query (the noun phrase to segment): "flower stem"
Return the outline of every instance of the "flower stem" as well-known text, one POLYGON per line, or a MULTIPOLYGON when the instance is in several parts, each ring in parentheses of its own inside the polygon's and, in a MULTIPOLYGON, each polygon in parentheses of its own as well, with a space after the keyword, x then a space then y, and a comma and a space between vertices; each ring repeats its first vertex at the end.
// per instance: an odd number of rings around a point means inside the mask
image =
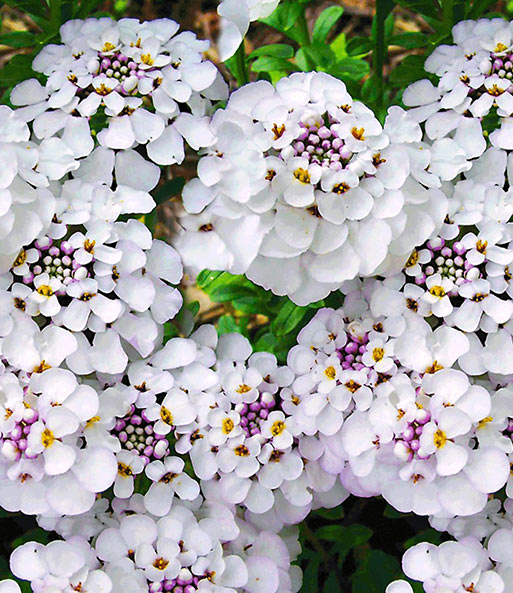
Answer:
POLYGON ((247 66, 244 39, 243 39, 236 52, 234 56, 234 73, 239 87, 243 86, 249 82, 249 74, 247 66))

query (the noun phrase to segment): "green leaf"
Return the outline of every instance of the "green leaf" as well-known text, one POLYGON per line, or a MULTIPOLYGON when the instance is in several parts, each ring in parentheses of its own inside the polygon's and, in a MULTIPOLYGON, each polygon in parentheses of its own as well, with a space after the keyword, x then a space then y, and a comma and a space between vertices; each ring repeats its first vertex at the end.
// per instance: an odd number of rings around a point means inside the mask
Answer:
POLYGON ((228 333, 237 333, 246 334, 245 328, 238 324, 235 318, 232 315, 226 314, 219 318, 217 325, 217 330, 220 335, 228 333))
POLYGON ((350 56, 356 56, 368 54, 372 50, 373 46, 373 42, 371 38, 367 37, 353 37, 347 42, 346 47, 347 54, 350 56))
POLYGON ((287 300, 272 323, 271 327, 274 333, 278 336, 282 336, 292 331, 302 320, 308 311, 308 309, 303 307, 298 306, 291 301, 287 300))
POLYGON ((6 45, 10 47, 16 48, 20 48, 31 47, 36 44, 36 38, 34 34, 28 31, 13 31, 0 35, 0 45, 6 45))
POLYGON ((409 55, 390 73, 390 82, 398 86, 404 86, 420 79, 424 78, 428 78, 428 75, 424 69, 425 56, 419 55, 409 55))
POLYGON ((200 305, 199 301, 195 300, 187 304, 186 306, 193 316, 197 315, 200 309, 200 305))
POLYGON ((154 190, 153 197, 157 205, 164 203, 176 195, 180 194, 185 184, 185 179, 182 177, 177 177, 170 180, 166 181, 161 185, 154 190))
POLYGON ((354 573, 352 579, 352 593, 382 593, 390 582, 401 577, 401 570, 398 560, 394 557, 380 550, 372 550, 363 560, 358 568, 354 573))
POLYGON ((294 49, 290 45, 286 44, 269 44, 258 48, 249 54, 248 58, 250 59, 257 58, 263 56, 268 56, 287 59, 294 57, 294 49))
POLYGON ((321 558, 319 554, 317 554, 311 559, 310 559, 303 574, 303 581, 301 591, 303 593, 312 593, 318 590, 318 579, 319 567, 321 562, 321 558))
POLYGON ((325 45, 317 44, 312 44, 304 47, 302 49, 305 53, 314 63, 318 68, 325 70, 329 69, 334 63, 336 58, 334 53, 329 46, 325 45))
POLYGON ((344 58, 331 67, 329 71, 330 74, 343 80, 348 79, 359 80, 369 73, 370 69, 368 62, 359 58, 344 58))
POLYGON ((412 537, 408 539, 404 542, 404 548, 407 549, 417 544, 422 542, 426 542, 438 545, 442 542, 442 533, 439 532, 433 529, 425 529, 417 533, 412 537))
POLYGON ((390 45, 395 45, 409 49, 414 49, 419 48, 426 47, 428 43, 428 37, 426 34, 419 32, 410 32, 406 33, 401 33, 390 37, 389 42, 390 45))
POLYGON ((290 31, 296 22, 299 16, 304 9, 300 3, 292 2, 284 2, 279 4, 270 16, 259 20, 283 33, 288 34, 288 37, 295 38, 295 35, 290 31))
POLYGON ((11 544, 12 550, 30 541, 35 541, 39 543, 46 544, 50 541, 50 533, 40 528, 33 528, 23 533, 23 535, 13 540, 11 544))
POLYGON ((252 63, 251 70, 255 72, 261 72, 284 71, 286 72, 298 70, 297 66, 286 60, 282 58, 275 57, 269 56, 262 56, 252 63))
POLYGON ((495 0, 475 0, 471 3, 467 3, 466 12, 466 18, 473 19, 477 19, 485 14, 488 10, 491 5, 495 3, 495 0))
POLYGON ((371 76, 367 78, 362 86, 362 100, 367 103, 374 104, 378 99, 378 93, 379 89, 376 77, 373 73, 371 76))
POLYGON ((438 3, 431 0, 396 0, 397 4, 401 6, 409 9, 416 13, 420 13, 421 14, 433 18, 439 17, 437 9, 438 3))
POLYGON ((358 524, 354 524, 349 526, 335 525, 329 525, 319 528, 316 532, 316 536, 320 539, 333 542, 342 542, 346 546, 348 550, 365 543, 372 537, 372 530, 367 526, 358 524))
POLYGON ((323 590, 323 593, 342 593, 342 590, 340 584, 336 575, 334 572, 331 572, 325 582, 323 590))
POLYGON ((246 286, 234 284, 227 284, 229 285, 219 286, 210 291, 209 290, 209 295, 213 301, 218 302, 232 301, 235 299, 247 296, 252 296, 253 294, 252 289, 246 286))
POLYGON ((32 69, 31 65, 34 57, 30 54, 17 54, 11 58, 9 62, 0 70, 0 77, 2 86, 13 86, 19 82, 26 79, 35 77, 39 78, 32 69))
POLYGON ((45 2, 40 0, 5 0, 5 4, 18 9, 23 12, 33 15, 43 17, 47 16, 47 6, 45 2))
POLYGON ((205 290, 212 284, 220 279, 220 278, 225 276, 229 278, 230 274, 223 272, 207 270, 202 270, 198 275, 196 280, 196 284, 199 289, 205 290))
POLYGON ((315 22, 312 34, 312 43, 325 44, 329 33, 341 17, 344 11, 343 7, 337 6, 330 6, 322 12, 315 22))
POLYGON ((81 0, 81 3, 76 3, 76 7, 74 15, 75 18, 86 18, 92 14, 100 4, 102 0, 81 0))

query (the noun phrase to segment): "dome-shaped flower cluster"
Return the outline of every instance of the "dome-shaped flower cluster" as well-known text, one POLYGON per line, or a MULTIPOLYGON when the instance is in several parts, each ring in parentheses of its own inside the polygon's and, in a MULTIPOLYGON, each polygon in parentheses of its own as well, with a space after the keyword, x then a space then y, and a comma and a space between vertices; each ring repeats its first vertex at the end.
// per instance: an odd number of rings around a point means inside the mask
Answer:
POLYGON ((433 151, 421 140, 421 129, 410 116, 398 107, 391 108, 383 127, 366 105, 352 99, 342 82, 322 73, 297 73, 279 81, 275 87, 264 81, 250 84, 232 94, 225 110, 218 110, 212 119, 211 130, 216 139, 198 164, 198 178, 190 182, 184 190, 184 207, 190 215, 183 218, 184 233, 176 242, 187 268, 197 273, 204 266, 247 274, 248 278, 278 294, 286 294, 299 304, 306 304, 324 297, 348 279, 388 272, 405 262, 413 246, 421 243, 440 227, 446 214, 446 200, 439 188, 441 179, 452 178, 463 169, 453 140, 433 151), (203 253, 210 252, 205 263, 203 253))
POLYGON ((33 121, 34 134, 41 139, 59 135, 67 142, 76 157, 87 156, 95 146, 91 132, 98 131, 96 138, 101 146, 116 149, 128 149, 137 145, 145 145, 150 159, 161 165, 181 162, 184 157, 183 137, 194 149, 208 145, 211 138, 205 118, 211 99, 226 99, 227 87, 213 63, 203 60, 202 54, 208 47, 208 42, 199 40, 190 32, 178 33, 179 25, 168 19, 158 19, 141 23, 136 19, 113 20, 106 18, 68 21, 60 29, 62 45, 47 45, 34 60, 33 69, 47 76, 47 83, 43 86, 35 79, 26 80, 13 89, 11 103, 24 107, 18 111, 25 121, 33 121), (99 131, 95 127, 103 120, 108 124, 99 131))

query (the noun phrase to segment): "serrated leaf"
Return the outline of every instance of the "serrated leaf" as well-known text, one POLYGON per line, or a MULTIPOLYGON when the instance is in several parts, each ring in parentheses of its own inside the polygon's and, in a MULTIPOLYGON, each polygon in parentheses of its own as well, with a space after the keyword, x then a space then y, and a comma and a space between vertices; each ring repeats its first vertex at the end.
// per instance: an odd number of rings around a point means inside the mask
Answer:
POLYGON ((28 31, 14 31, 0 35, 0 45, 6 45, 10 47, 16 48, 20 48, 31 47, 36 44, 36 36, 32 33, 28 31))
POLYGON ((325 44, 329 33, 334 26, 341 17, 344 11, 343 7, 337 6, 330 6, 323 11, 317 19, 314 25, 312 36, 313 43, 325 44))
POLYGON ((257 58, 263 56, 268 56, 282 58, 286 59, 294 57, 294 49, 290 45, 284 44, 269 44, 258 48, 249 54, 248 58, 251 59, 257 58))
POLYGON ((253 62, 251 66, 251 70, 255 72, 265 72, 282 71, 286 72, 298 70, 297 66, 286 60, 285 59, 271 56, 262 56, 253 62))

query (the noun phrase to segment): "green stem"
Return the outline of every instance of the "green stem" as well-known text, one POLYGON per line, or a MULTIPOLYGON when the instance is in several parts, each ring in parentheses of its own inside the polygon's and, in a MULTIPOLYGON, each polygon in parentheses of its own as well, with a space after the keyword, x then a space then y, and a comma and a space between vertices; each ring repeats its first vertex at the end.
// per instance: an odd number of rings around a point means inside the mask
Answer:
POLYGON ((239 87, 243 86, 249 82, 249 74, 247 66, 245 47, 243 39, 236 52, 234 56, 235 59, 234 64, 234 71, 237 82, 239 87))
MULTIPOLYGON (((311 43, 311 40, 305 13, 305 8, 303 8, 296 21, 296 29, 299 45, 304 49, 310 47, 311 43)), ((307 51, 304 51, 304 56, 308 71, 315 70, 315 64, 307 51)))

